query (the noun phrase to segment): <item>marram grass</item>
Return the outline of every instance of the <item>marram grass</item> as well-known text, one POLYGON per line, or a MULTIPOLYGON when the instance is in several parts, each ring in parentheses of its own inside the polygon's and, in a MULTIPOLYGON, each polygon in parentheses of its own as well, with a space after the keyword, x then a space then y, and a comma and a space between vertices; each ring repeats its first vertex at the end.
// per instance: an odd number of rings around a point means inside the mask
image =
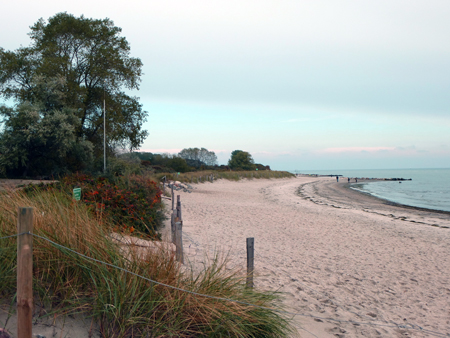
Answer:
MULTIPOLYGON (((33 249, 34 289, 35 302, 46 310, 48 315, 62 315, 80 313, 91 317, 97 323, 102 337, 284 337, 291 334, 293 329, 279 312, 241 304, 202 297, 165 287, 103 264, 89 261, 72 252, 60 248, 47 241, 34 237, 33 249)), ((199 274, 182 272, 173 255, 164 250, 150 251, 143 255, 132 249, 125 258, 118 246, 108 235, 108 228, 94 220, 85 206, 70 199, 69 194, 62 192, 39 192, 28 196, 18 191, 10 191, 0 194, 0 237, 16 234, 18 207, 33 207, 34 223, 34 233, 92 258, 118 266, 159 282, 213 296, 233 299, 265 307, 276 308, 280 295, 245 288, 244 277, 225 269, 225 262, 217 258, 199 274)), ((11 303, 16 293, 16 238, 0 240, 0 295, 3 303, 11 303)))
POLYGON ((254 171, 210 171, 206 170, 204 171, 192 172, 180 173, 179 175, 171 173, 162 173, 154 175, 156 180, 159 181, 165 176, 167 180, 175 180, 186 183, 201 183, 206 182, 211 180, 211 176, 213 176, 214 180, 220 179, 224 179, 236 181, 243 179, 261 179, 284 178, 291 178, 296 176, 291 173, 284 171, 272 171, 268 170, 254 171))

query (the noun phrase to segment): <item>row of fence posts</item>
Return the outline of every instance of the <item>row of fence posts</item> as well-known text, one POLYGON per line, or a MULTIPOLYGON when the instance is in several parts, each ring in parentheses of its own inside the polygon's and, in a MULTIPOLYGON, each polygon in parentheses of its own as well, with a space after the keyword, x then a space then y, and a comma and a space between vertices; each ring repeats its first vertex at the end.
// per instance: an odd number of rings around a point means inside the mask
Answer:
MULTIPOLYGON (((176 208, 174 204, 175 200, 173 185, 172 183, 171 188, 172 211, 171 218, 171 236, 172 242, 176 248, 176 260, 184 265, 184 259, 182 237, 182 230, 183 222, 182 217, 181 198, 178 194, 177 197, 176 208)), ((247 254, 247 275, 246 286, 252 288, 254 285, 253 281, 254 267, 254 238, 246 238, 247 254)), ((213 176, 211 174, 211 180, 213 180, 213 176)))
MULTIPOLYGON (((209 175, 205 176, 205 180, 203 176, 197 177, 199 176, 197 176, 196 180, 197 178, 197 183, 206 181, 210 181, 212 184, 214 181, 214 174, 209 175)), ((191 179, 191 184, 192 182, 192 177, 191 179)))

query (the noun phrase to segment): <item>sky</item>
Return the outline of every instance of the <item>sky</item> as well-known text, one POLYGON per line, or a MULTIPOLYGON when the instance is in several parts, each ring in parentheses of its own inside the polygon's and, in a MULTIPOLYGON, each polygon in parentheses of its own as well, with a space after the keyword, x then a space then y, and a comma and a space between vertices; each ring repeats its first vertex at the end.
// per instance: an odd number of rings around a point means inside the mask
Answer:
POLYGON ((144 73, 139 91, 130 93, 138 97, 149 115, 144 127, 150 134, 141 146, 141 151, 177 153, 184 148, 203 147, 216 153, 220 164, 226 164, 232 151, 238 149, 250 152, 255 161, 279 170, 450 168, 450 0, 381 0, 373 1, 339 0, 308 1, 294 0, 167 0, 163 1, 143 0, 115 1, 18 0, 2 2, 0 14, 0 47, 10 50, 29 45, 29 29, 40 17, 47 19, 59 12, 99 19, 108 17, 119 27, 131 46, 131 55, 142 60, 144 73))

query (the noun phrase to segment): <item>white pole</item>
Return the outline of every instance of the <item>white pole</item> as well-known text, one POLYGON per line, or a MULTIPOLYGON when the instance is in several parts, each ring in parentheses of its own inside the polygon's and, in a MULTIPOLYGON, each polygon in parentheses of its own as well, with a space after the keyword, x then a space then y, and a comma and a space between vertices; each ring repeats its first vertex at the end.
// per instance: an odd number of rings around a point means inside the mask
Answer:
POLYGON ((106 106, 105 97, 104 100, 104 173, 106 173, 106 106))

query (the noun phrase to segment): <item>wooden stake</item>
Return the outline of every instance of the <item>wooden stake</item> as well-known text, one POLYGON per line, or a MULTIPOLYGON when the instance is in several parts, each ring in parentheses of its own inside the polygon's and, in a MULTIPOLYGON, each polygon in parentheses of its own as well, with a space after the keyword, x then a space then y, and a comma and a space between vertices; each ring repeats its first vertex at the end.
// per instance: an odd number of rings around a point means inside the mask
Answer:
POLYGON ((247 277, 246 286, 249 287, 253 288, 254 284, 253 283, 254 261, 254 238, 247 238, 246 242, 247 246, 247 277))
MULTIPOLYGON (((33 280, 33 265, 32 261, 33 255, 32 251, 33 237, 31 234, 19 235, 17 241, 17 316, 18 314, 17 330, 18 338, 32 338, 33 294, 32 284, 33 280)), ((23 208, 19 207, 18 212, 18 234, 26 232, 33 233, 33 208, 23 208)))
POLYGON ((180 220, 180 221, 182 220, 181 203, 181 199, 180 195, 177 195, 177 216, 180 220))
POLYGON ((183 250, 182 237, 182 223, 183 222, 179 221, 175 223, 176 227, 175 237, 176 253, 176 260, 181 263, 184 264, 183 250))
POLYGON ((171 187, 171 191, 172 207, 172 212, 174 209, 174 187, 173 189, 174 184, 172 183, 171 187))
POLYGON ((175 235, 176 229, 175 230, 176 215, 174 210, 171 215, 171 235, 172 243, 175 244, 175 239, 176 233, 175 235))

